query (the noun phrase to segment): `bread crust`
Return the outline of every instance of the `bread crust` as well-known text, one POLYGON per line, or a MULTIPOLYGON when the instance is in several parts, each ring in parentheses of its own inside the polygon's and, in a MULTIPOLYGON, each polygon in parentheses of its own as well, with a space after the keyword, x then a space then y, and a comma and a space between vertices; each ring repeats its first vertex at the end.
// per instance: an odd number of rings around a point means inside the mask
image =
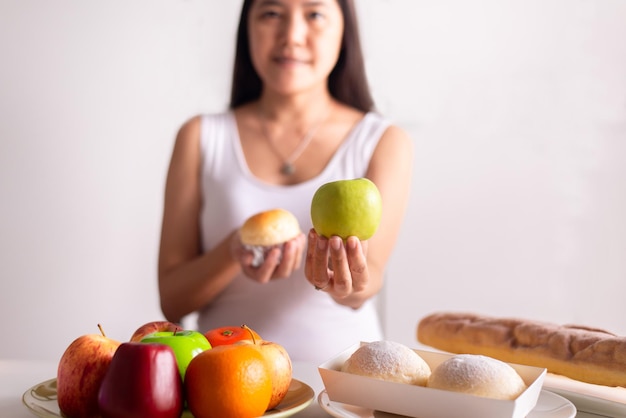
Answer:
POLYGON ((417 340, 421 343, 443 351, 452 353, 481 354, 507 362, 545 368, 552 373, 563 375, 579 381, 601 385, 626 387, 626 339, 606 331, 582 326, 570 325, 559 325, 550 323, 513 318, 498 318, 469 313, 439 312, 427 316, 419 321, 417 329, 417 340))
POLYGON ((239 230, 241 240, 243 244, 254 246, 272 246, 281 244, 298 236, 301 232, 297 218, 291 212, 278 208, 257 213, 246 220, 239 230))

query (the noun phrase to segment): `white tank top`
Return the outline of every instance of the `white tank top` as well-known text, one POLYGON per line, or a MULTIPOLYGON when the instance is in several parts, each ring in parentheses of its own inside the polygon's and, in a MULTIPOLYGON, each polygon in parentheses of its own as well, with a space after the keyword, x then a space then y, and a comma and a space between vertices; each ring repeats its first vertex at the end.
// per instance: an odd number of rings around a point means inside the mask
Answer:
MULTIPOLYGON (((311 227, 310 210, 311 199, 318 187, 330 181, 363 177, 366 173, 371 156, 382 134, 389 125, 389 121, 374 113, 368 113, 352 130, 323 171, 316 177, 299 184, 286 186, 267 184, 255 177, 246 164, 233 112, 202 116, 201 134, 202 172, 201 184, 203 199, 200 216, 202 249, 207 252, 254 213, 274 208, 283 208, 292 212, 298 219, 305 236, 311 227)), ((318 291, 305 279, 303 265, 290 278, 273 280, 266 284, 256 283, 242 274, 236 277, 220 295, 200 311, 198 317, 198 329, 203 331, 222 326, 235 326, 246 324, 256 331, 266 340, 277 342, 285 347, 293 360, 321 363, 354 343, 383 339, 374 301, 370 300, 357 310, 337 304, 326 293, 318 291)))

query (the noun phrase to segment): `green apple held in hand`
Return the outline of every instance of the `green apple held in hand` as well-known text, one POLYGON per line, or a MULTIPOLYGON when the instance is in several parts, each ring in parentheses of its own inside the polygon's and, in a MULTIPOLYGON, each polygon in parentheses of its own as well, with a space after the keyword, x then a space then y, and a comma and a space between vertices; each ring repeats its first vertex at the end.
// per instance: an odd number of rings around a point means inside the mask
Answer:
POLYGON ((382 213, 382 200, 379 190, 373 182, 365 178, 340 180, 324 184, 314 194, 311 205, 311 215, 313 227, 318 234, 328 238, 334 235, 338 236, 345 240, 350 236, 355 236, 363 241, 373 236, 379 225, 382 213))
POLYGON ((206 337, 201 333, 197 331, 187 330, 179 331, 165 331, 155 332, 146 336, 141 339, 141 343, 157 343, 166 345, 172 348, 176 358, 181 378, 184 380, 185 375, 188 365, 195 356, 204 351, 212 348, 206 337))

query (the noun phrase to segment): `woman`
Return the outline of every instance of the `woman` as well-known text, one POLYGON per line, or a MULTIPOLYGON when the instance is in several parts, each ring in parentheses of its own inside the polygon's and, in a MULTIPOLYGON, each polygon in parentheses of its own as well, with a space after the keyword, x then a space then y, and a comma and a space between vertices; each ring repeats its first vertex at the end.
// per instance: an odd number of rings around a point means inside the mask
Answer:
POLYGON ((373 299, 383 285, 384 271, 398 233, 408 199, 413 146, 405 133, 372 111, 373 105, 366 81, 353 0, 247 0, 243 3, 238 32, 230 109, 222 114, 196 116, 184 124, 178 133, 168 173, 159 261, 159 286, 162 311, 168 320, 177 322, 189 314, 198 311, 198 329, 204 331, 221 326, 247 324, 265 339, 284 345, 293 360, 320 362, 355 342, 382 339, 373 299), (364 243, 351 236, 345 243, 337 237, 321 238, 311 228, 310 201, 317 188, 328 181, 368 176, 378 187, 383 199, 383 217, 376 235, 364 243), (253 269, 250 255, 242 251, 237 230, 253 213, 279 207, 295 213, 308 239, 302 235, 288 242, 282 251, 272 251, 261 266, 253 269), (329 270, 329 258, 334 268, 329 270))

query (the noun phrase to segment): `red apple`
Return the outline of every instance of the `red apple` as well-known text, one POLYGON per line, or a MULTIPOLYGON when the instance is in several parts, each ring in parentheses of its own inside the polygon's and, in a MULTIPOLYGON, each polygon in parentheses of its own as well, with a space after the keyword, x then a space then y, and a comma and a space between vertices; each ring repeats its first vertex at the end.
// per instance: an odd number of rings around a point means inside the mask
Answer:
POLYGON ((182 327, 174 323, 167 321, 151 321, 141 326, 134 332, 129 341, 132 342, 138 342, 145 337, 150 334, 157 332, 176 332, 184 330, 182 327))
POLYGON ((163 344, 153 343, 128 342, 120 345, 110 364, 99 391, 98 403, 102 418, 179 418, 182 414, 184 402, 183 397, 183 385, 174 353, 171 347, 163 344))
POLYGON ((292 364, 287 351, 283 346, 277 343, 268 341, 260 341, 257 345, 268 362, 271 368, 272 386, 272 396, 268 406, 268 410, 277 406, 285 397, 290 386, 292 378, 292 364))
POLYGON ((98 392, 115 352, 121 343, 106 336, 99 325, 101 334, 91 334, 80 336, 69 345, 63 354, 58 365, 57 374, 57 399, 60 411, 66 416, 73 418, 91 418, 99 416, 98 399, 98 392))
POLYGON ((251 344, 256 346, 263 355, 267 362, 271 372, 272 386, 272 394, 267 410, 275 408, 285 397, 290 386, 292 378, 292 363, 287 351, 282 345, 274 342, 263 340, 240 340, 234 344, 251 344))

